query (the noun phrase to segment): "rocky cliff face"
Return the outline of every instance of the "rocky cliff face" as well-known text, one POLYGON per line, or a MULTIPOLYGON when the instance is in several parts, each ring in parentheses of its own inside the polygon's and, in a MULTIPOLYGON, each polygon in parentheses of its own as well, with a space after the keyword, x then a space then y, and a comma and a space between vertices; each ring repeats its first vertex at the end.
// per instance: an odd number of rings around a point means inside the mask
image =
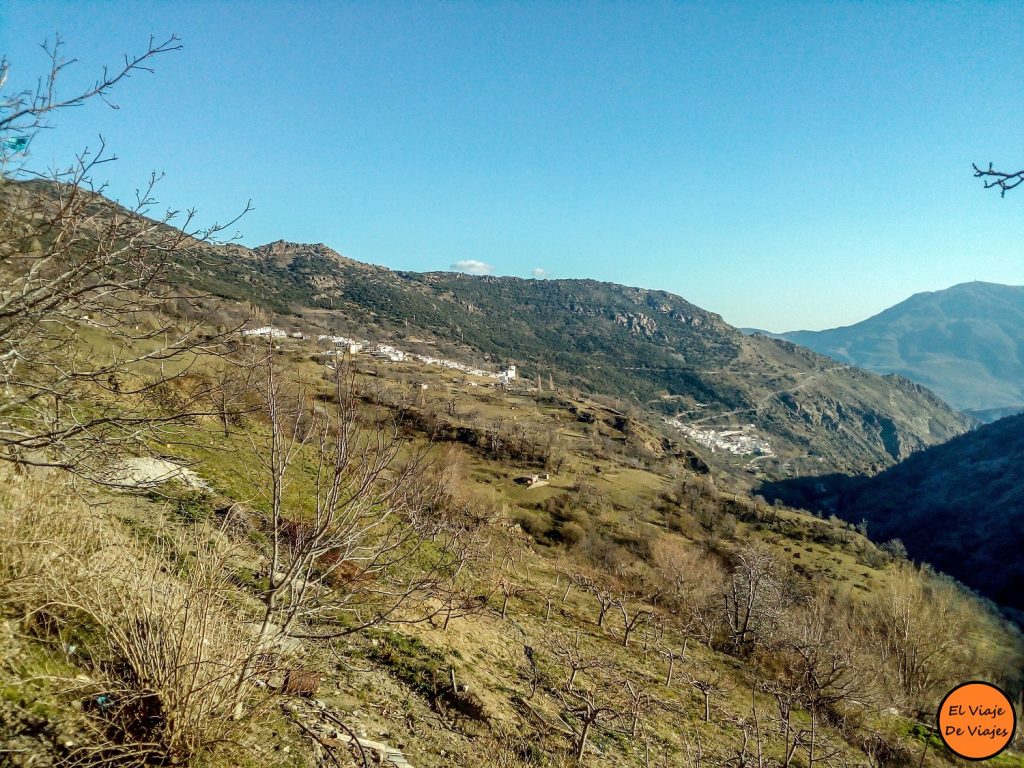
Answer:
POLYGON ((657 324, 653 319, 642 313, 614 313, 614 320, 617 325, 625 327, 632 333, 637 334, 641 334, 649 338, 653 338, 658 330, 657 324))

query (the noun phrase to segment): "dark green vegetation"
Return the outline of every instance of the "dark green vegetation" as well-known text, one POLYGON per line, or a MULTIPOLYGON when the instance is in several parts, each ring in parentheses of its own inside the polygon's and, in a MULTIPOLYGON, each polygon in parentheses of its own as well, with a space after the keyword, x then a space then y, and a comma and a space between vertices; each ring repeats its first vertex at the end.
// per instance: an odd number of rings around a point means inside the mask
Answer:
POLYGON ((920 293, 868 319, 850 326, 821 331, 795 331, 782 336, 834 359, 884 374, 895 372, 927 386, 954 406, 986 422, 1024 409, 1024 287, 971 281, 941 291, 920 293))
POLYGON ((852 522, 867 521, 869 534, 876 542, 900 537, 912 557, 929 562, 1000 604, 1024 611, 1024 486, 1024 415, 1007 417, 943 444, 914 454, 896 466, 872 478, 836 476, 785 481, 764 486, 764 495, 803 507, 837 514, 852 522))
POLYGON ((207 250, 203 261, 182 264, 184 280, 226 299, 244 299, 275 314, 279 325, 318 326, 353 336, 390 339, 410 349, 422 339, 449 353, 517 364, 525 377, 553 375, 557 383, 626 399, 634 405, 720 429, 751 422, 771 440, 777 459, 759 464, 768 475, 815 474, 825 471, 877 471, 925 446, 936 444, 964 431, 970 422, 923 388, 899 377, 882 377, 852 369, 786 342, 747 336, 712 314, 672 294, 586 280, 537 280, 442 273, 396 272, 346 259, 325 246, 277 242, 251 250, 236 246, 207 250))

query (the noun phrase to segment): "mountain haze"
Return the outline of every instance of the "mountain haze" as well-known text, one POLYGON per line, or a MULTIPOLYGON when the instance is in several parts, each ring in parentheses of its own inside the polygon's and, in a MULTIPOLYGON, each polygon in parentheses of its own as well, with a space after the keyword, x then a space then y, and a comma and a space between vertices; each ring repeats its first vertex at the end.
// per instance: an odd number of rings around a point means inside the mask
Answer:
POLYGON ((986 421, 1024 408, 1024 287, 971 281, 941 291, 920 293, 858 324, 822 331, 797 331, 780 335, 834 359, 881 373, 897 373, 927 386, 958 409, 972 413, 986 421))

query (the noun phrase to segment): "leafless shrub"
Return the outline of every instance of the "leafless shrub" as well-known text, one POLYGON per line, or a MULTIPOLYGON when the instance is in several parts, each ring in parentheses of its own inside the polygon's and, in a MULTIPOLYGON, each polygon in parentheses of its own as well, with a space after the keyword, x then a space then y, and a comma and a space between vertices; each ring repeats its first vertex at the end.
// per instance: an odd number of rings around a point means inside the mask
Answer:
POLYGON ((723 614, 728 632, 728 648, 734 654, 748 656, 760 646, 773 640, 787 603, 787 594, 783 580, 780 565, 771 553, 748 542, 737 549, 735 554, 731 577, 722 596, 723 614))
MULTIPOLYGON (((93 179, 104 163, 114 160, 101 140, 96 151, 84 150, 65 169, 49 173, 35 172, 20 161, 26 156, 6 144, 0 150, 0 393, 0 460, 63 467, 98 480, 116 451, 141 451, 153 433, 185 416, 209 410, 167 385, 187 373, 196 355, 214 346, 202 335, 203 319, 175 319, 176 307, 192 305, 197 297, 174 277, 177 263, 201 258, 202 245, 231 225, 195 226, 195 212, 156 214, 155 175, 143 185, 134 202, 124 206, 103 197, 104 187, 93 179), (88 329, 90 342, 83 341, 82 329, 88 329)), ((123 67, 104 72, 94 85, 70 97, 59 96, 56 89, 66 66, 60 41, 48 48, 51 69, 36 88, 18 90, 6 84, 7 62, 0 63, 0 132, 26 141, 46 127, 54 113, 97 99, 108 101, 110 92, 124 79, 149 68, 153 58, 181 48, 174 36, 161 43, 151 39, 143 54, 126 58, 123 67)))
MULTIPOLYGON (((370 414, 360 413, 362 399, 351 367, 336 366, 330 396, 316 408, 309 407, 310 391, 302 382, 285 378, 271 352, 261 362, 263 408, 268 425, 249 430, 249 439, 261 476, 254 478, 266 513, 269 541, 267 587, 258 624, 258 654, 267 651, 287 637, 327 640, 349 635, 380 623, 413 623, 448 614, 452 608, 466 606, 465 592, 457 585, 473 555, 480 528, 486 519, 472 503, 464 503, 445 472, 430 473, 429 454, 412 446, 389 411, 377 405, 370 414), (310 484, 305 492, 311 503, 305 512, 291 510, 285 502, 285 488, 301 476, 310 484)), ((251 663, 245 664, 239 675, 240 686, 252 675, 251 663)))
POLYGON ((931 694, 963 676, 974 664, 970 644, 964 643, 968 615, 963 599, 952 585, 927 576, 924 572, 909 564, 899 564, 886 588, 872 598, 862 618, 881 664, 882 678, 891 699, 905 705, 918 705, 928 701, 931 694))
POLYGON ((75 657, 87 673, 82 677, 52 680, 65 697, 96 703, 70 759, 73 764, 135 764, 148 761, 180 761, 198 753, 230 745, 239 723, 232 719, 237 696, 237 673, 255 645, 255 639, 245 632, 237 609, 227 601, 227 553, 198 536, 186 551, 144 551, 114 525, 75 496, 60 502, 53 490, 38 485, 7 490, 0 498, 0 600, 23 615, 23 626, 34 626, 39 639, 64 648, 77 646, 75 657))

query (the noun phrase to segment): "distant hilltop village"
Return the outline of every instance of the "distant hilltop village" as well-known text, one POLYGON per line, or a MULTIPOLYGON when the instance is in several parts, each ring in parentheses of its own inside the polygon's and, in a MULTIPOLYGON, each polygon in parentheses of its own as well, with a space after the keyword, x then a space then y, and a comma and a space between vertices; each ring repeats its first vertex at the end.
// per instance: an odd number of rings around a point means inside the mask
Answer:
MULTIPOLYGON (((388 344, 325 334, 319 334, 316 341, 333 344, 334 349, 323 354, 328 356, 366 354, 376 359, 391 362, 403 362, 410 359, 425 364, 458 371, 475 376, 496 380, 496 384, 506 386, 517 377, 516 365, 509 365, 496 372, 477 368, 457 361, 421 354, 407 352, 388 344)), ((274 339, 288 339, 305 340, 307 335, 298 331, 289 332, 271 325, 242 330, 242 335, 274 339)))
POLYGON ((677 418, 665 418, 665 423, 679 430, 693 441, 715 452, 722 451, 737 455, 753 455, 771 458, 774 454, 768 440, 758 435, 752 423, 729 429, 721 430, 699 427, 684 422, 677 418))
MULTIPOLYGON (((457 371, 474 376, 493 380, 495 386, 506 387, 517 378, 516 365, 508 365, 497 371, 489 371, 456 361, 429 355, 407 352, 389 344, 355 339, 343 336, 320 334, 315 337, 318 342, 332 345, 333 349, 320 353, 330 358, 345 355, 363 354, 378 360, 397 363, 411 361, 457 371)), ((768 458, 775 455, 768 440, 757 434, 755 425, 749 424, 723 429, 715 429, 696 425, 700 422, 688 423, 677 417, 664 419, 665 424, 681 432, 689 439, 715 453, 722 452, 738 456, 754 456, 758 458, 768 458)), ((289 331, 271 326, 263 326, 242 331, 243 336, 276 339, 306 340, 307 335, 300 331, 289 331)), ((479 386, 474 382, 470 382, 470 386, 479 386)))

